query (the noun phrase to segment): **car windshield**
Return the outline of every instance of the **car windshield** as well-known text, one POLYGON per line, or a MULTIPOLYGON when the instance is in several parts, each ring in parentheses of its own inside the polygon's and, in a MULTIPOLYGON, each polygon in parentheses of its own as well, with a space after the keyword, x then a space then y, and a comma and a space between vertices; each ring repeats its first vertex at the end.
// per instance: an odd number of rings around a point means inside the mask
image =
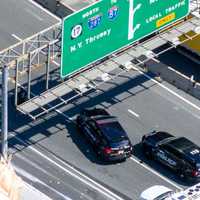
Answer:
POLYGON ((171 195, 172 195, 173 192, 171 191, 169 191, 165 193, 160 195, 153 200, 163 200, 171 195))
POLYGON ((99 127, 100 127, 101 131, 104 133, 105 137, 107 137, 109 141, 114 142, 119 142, 125 139, 127 139, 127 135, 123 128, 121 126, 118 122, 113 120, 113 118, 108 118, 110 119, 102 120, 97 122, 99 127))

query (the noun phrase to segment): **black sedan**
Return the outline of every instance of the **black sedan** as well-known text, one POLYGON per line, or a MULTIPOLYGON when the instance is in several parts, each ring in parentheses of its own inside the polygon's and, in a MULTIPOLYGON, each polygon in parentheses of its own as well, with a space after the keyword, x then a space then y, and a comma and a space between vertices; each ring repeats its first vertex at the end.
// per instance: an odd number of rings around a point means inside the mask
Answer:
POLYGON ((144 152, 147 157, 155 160, 158 161, 171 169, 177 173, 180 177, 195 181, 200 181, 200 148, 195 144, 189 140, 184 137, 175 137, 170 134, 166 132, 157 132, 155 131, 153 132, 143 136, 142 139, 142 147, 144 152))
POLYGON ((105 160, 113 161, 117 161, 124 160, 129 157, 131 156, 132 150, 132 145, 126 133, 115 117, 110 115, 106 110, 97 108, 92 108, 94 109, 84 109, 77 118, 76 122, 79 129, 93 146, 99 157, 105 160))

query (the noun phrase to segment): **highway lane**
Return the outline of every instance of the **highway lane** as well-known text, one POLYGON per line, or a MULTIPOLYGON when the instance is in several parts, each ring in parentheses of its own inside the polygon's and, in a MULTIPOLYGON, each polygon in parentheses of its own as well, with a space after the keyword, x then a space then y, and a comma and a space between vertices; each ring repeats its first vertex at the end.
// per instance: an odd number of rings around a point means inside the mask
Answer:
POLYGON ((51 14, 50 13, 38 8, 35 4, 28 0, 3 0, 1 1, 0 12, 0 50, 7 48, 12 45, 41 31, 59 22, 59 19, 58 19, 51 14))
MULTIPOLYGON (((172 188, 188 186, 178 179, 175 175, 165 168, 151 161, 146 160, 141 153, 139 143, 141 139, 142 135, 154 129, 169 131, 177 135, 185 135, 194 141, 199 142, 198 130, 199 128, 199 111, 194 107, 183 101, 182 96, 178 96, 172 92, 175 91, 186 97, 193 102, 200 103, 188 95, 176 89, 172 86, 166 83, 163 84, 169 86, 171 93, 165 89, 138 72, 129 72, 115 80, 101 86, 101 91, 91 93, 86 96, 79 99, 73 104, 68 105, 62 108, 67 116, 74 117, 84 107, 97 105, 105 107, 113 114, 119 117, 120 121, 127 131, 130 137, 132 142, 135 146, 135 152, 132 158, 123 163, 107 165, 107 164, 98 160, 95 155, 92 149, 78 132, 75 127, 74 123, 68 123, 62 116, 46 117, 38 121, 27 124, 26 126, 15 129, 18 134, 22 133, 21 138, 29 143, 34 143, 32 146, 36 148, 43 148, 51 154, 55 155, 60 159, 73 165, 91 177, 115 191, 118 191, 129 198, 136 199, 139 195, 141 191, 150 186, 156 184, 161 184, 172 188)), ((21 154, 21 151, 16 154, 21 154)))
MULTIPOLYGON (((50 158, 54 157, 51 155, 56 155, 58 159, 53 159, 57 163, 61 163, 60 159, 71 163, 91 178, 98 181, 103 187, 109 188, 113 192, 117 194, 124 199, 136 199, 141 191, 143 189, 148 187, 152 184, 164 184, 174 188, 174 187, 164 181, 156 175, 129 160, 123 163, 114 165, 108 165, 97 160, 94 153, 91 148, 83 139, 79 134, 75 140, 75 132, 73 138, 68 136, 66 139, 66 129, 62 127, 62 119, 59 119, 60 122, 53 128, 49 128, 46 132, 46 137, 41 126, 35 128, 38 134, 28 139, 28 135, 30 131, 25 132, 23 140, 30 144, 37 141, 37 144, 33 144, 32 146, 50 158), (59 131, 55 131, 57 126, 59 131), (50 133, 52 130, 52 136, 50 133)), ((74 181, 72 177, 68 177, 64 171, 39 155, 35 154, 34 152, 25 150, 22 144, 17 143, 13 141, 10 141, 11 146, 22 150, 14 155, 14 164, 18 166, 18 168, 24 170, 19 174, 35 187, 51 197, 54 195, 53 189, 58 191, 61 194, 70 196, 73 199, 77 199, 83 187, 88 187, 74 184, 74 181), (73 185, 74 190, 70 191, 70 186, 73 185), (75 189, 79 192, 74 193, 75 189), (35 179, 31 180, 33 176, 35 179)), ((89 196, 86 191, 91 191, 92 195, 95 195, 101 199, 103 195, 99 195, 98 192, 90 188, 85 190, 85 196, 89 196)), ((55 119, 53 121, 49 120, 53 123, 55 119)))
POLYGON ((12 161, 17 172, 25 181, 37 188, 48 196, 52 199, 68 200, 75 199, 79 200, 80 199, 91 200, 95 199, 100 200, 124 200, 117 194, 120 192, 112 191, 102 185, 91 179, 86 175, 80 171, 77 171, 76 168, 61 160, 55 159, 55 157, 43 148, 37 146, 37 149, 30 146, 25 149, 23 147, 27 145, 27 141, 21 140, 18 138, 12 138, 10 142, 14 145, 12 149, 12 153, 14 157, 12 161), (16 152, 20 150, 24 150, 20 154, 16 152))

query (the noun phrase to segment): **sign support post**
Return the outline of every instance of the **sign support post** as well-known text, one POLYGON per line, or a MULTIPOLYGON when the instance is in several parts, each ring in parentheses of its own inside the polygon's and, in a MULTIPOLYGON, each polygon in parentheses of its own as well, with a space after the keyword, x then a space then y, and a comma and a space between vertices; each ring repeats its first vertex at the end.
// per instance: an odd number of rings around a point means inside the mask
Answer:
POLYGON ((7 159, 8 155, 8 67, 6 66, 5 65, 2 69, 2 124, 1 139, 1 143, 2 147, 1 151, 4 158, 7 159))

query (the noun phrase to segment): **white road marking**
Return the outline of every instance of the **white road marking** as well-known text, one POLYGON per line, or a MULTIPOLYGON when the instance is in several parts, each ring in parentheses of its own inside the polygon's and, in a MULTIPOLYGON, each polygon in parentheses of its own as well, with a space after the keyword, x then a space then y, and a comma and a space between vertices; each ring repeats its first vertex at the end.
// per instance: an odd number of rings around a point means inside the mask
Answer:
POLYGON ((183 101, 199 111, 200 111, 200 107, 191 102, 175 92, 164 85, 148 75, 143 72, 135 67, 134 68, 137 72, 138 70, 138 72, 146 77, 150 80, 157 84, 161 87, 166 90, 170 93, 177 97, 183 101))
MULTIPOLYGON (((65 172, 76 178, 82 182, 100 193, 102 193, 105 197, 106 195, 109 199, 116 200, 125 200, 119 196, 103 186, 97 182, 87 176, 76 169, 72 166, 59 159, 55 156, 53 157, 63 164, 71 169, 71 171, 58 164, 58 163, 48 157, 33 147, 31 146, 26 147, 30 149, 34 152, 50 162, 51 163, 59 168, 65 172)), ((13 136, 22 143, 26 145, 27 145, 26 143, 15 135, 14 134, 10 134, 13 136)))
POLYGON ((13 37, 18 40, 21 41, 23 40, 18 36, 15 34, 11 34, 12 36, 13 37))
POLYGON ((172 181, 171 181, 167 178, 163 176, 156 171, 146 165, 147 164, 142 163, 138 160, 132 156, 131 158, 130 156, 130 159, 138 164, 144 168, 148 170, 162 179, 172 185, 178 189, 183 189, 181 187, 176 184, 172 181))
POLYGON ((128 112, 137 117, 138 119, 140 117, 139 114, 136 113, 130 109, 128 109, 128 112))
POLYGON ((61 22, 61 19, 46 9, 44 8, 40 5, 32 0, 27 0, 34 5, 48 14, 56 19, 60 22, 61 22))

